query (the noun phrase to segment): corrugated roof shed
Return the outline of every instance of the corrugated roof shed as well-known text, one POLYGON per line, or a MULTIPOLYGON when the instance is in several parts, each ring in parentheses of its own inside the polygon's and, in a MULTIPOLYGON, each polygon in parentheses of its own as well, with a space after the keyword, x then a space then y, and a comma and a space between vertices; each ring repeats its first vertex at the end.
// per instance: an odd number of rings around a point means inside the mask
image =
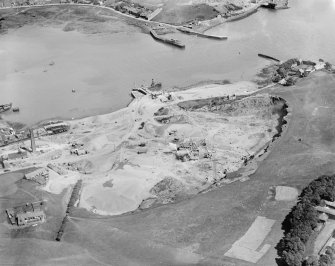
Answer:
POLYGON ((335 209, 326 207, 316 206, 315 209, 320 212, 321 212, 335 216, 335 209))
POLYGON ((325 200, 325 204, 330 207, 335 208, 335 202, 333 202, 325 200))

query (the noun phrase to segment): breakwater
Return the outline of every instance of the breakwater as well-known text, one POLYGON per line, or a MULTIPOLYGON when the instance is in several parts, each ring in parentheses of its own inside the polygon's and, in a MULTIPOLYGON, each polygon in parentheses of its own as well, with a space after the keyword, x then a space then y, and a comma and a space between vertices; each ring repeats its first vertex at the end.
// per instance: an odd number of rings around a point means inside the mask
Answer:
POLYGON ((190 29, 183 27, 178 27, 177 30, 179 30, 181 32, 192 35, 197 35, 195 36, 206 38, 218 40, 226 40, 229 38, 225 36, 220 36, 207 34, 194 31, 190 29))

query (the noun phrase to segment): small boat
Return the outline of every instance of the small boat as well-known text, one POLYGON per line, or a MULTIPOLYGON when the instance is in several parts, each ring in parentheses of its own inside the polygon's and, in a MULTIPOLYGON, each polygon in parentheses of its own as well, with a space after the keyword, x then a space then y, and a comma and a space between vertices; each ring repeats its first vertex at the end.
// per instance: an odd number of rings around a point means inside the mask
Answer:
POLYGON ((3 112, 10 110, 12 107, 12 103, 8 104, 0 105, 0 113, 3 112))
POLYGON ((15 112, 19 112, 20 111, 19 107, 16 107, 12 109, 14 113, 15 112))
POLYGON ((75 93, 77 91, 74 89, 72 89, 72 93, 75 93))

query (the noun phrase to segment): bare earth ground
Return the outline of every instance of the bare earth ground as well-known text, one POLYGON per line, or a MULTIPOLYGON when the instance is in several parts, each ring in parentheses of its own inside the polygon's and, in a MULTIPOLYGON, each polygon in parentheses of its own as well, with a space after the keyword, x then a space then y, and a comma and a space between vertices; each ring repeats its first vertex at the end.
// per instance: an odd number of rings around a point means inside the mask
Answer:
MULTIPOLYGON (((47 223, 28 232, 12 232, 8 231, 4 217, 0 226, 2 251, 0 257, 1 262, 18 264, 23 263, 43 265, 72 265, 77 263, 87 265, 255 265, 246 261, 233 259, 223 255, 245 234, 258 215, 275 221, 270 232, 265 238, 263 243, 271 245, 269 251, 258 261, 256 265, 276 265, 276 252, 275 247, 282 235, 281 222, 295 201, 275 201, 269 195, 269 189, 277 185, 294 187, 299 190, 318 175, 334 173, 334 123, 335 83, 334 76, 323 72, 317 72, 292 87, 276 87, 267 91, 271 94, 280 96, 286 99, 291 109, 289 124, 285 134, 275 143, 267 157, 258 163, 258 170, 246 182, 235 182, 177 203, 165 205, 131 214, 112 217, 108 216, 101 216, 79 209, 74 213, 70 224, 67 228, 62 242, 56 243, 51 237, 57 229, 60 215, 58 194, 43 192, 51 209, 47 213, 49 218, 47 223)), ((31 183, 19 182, 20 176, 10 175, 12 181, 4 185, 13 192, 9 196, 4 188, 1 203, 2 211, 12 203, 11 199, 20 195, 20 201, 31 200, 33 194, 40 196, 41 190, 35 190, 31 183), (22 193, 15 189, 14 183, 28 193, 22 193)), ((0 176, 5 180, 9 178, 8 174, 0 176)))

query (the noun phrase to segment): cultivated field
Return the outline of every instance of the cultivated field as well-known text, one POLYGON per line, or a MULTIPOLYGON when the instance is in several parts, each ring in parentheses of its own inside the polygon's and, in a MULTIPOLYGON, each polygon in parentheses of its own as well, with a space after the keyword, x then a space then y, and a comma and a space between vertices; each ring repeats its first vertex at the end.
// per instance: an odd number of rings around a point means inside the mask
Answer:
POLYGON ((266 237, 269 233, 275 221, 264 217, 258 216, 246 233, 237 241, 233 244, 232 248, 225 253, 224 255, 232 258, 239 259, 254 263, 257 263, 262 256, 270 249, 270 245, 266 244, 260 248, 260 246, 266 237))

